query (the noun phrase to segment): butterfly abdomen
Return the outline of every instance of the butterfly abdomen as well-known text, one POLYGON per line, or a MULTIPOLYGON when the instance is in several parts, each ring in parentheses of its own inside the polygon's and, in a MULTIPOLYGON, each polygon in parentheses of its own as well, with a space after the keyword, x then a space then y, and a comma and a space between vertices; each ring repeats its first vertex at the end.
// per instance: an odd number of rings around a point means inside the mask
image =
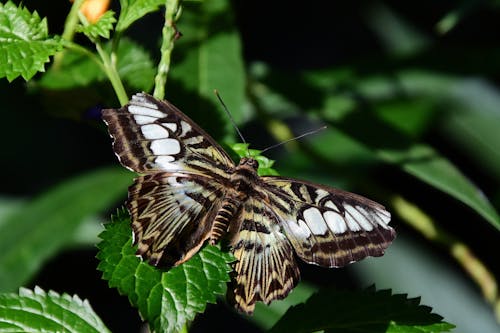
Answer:
POLYGON ((210 244, 215 244, 220 238, 226 234, 231 221, 237 213, 241 205, 240 199, 229 196, 223 200, 221 207, 217 213, 212 227, 210 239, 210 244))
POLYGON ((220 208, 215 218, 211 233, 210 242, 211 244, 215 244, 219 239, 227 233, 232 220, 237 216, 241 206, 246 200, 253 189, 253 187, 258 177, 257 172, 258 164, 256 160, 249 158, 243 158, 238 166, 232 170, 228 185, 229 189, 224 198, 220 208))

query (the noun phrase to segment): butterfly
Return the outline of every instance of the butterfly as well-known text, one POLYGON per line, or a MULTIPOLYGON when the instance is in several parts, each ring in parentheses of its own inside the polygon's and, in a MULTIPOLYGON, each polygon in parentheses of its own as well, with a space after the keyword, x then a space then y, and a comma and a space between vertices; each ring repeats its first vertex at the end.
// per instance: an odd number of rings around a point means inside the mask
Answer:
POLYGON ((137 247, 137 254, 152 265, 162 267, 177 266, 190 259, 206 243, 214 244, 223 239, 237 260, 233 264, 234 273, 228 291, 228 297, 238 310, 251 314, 258 300, 266 303, 286 297, 299 281, 300 274, 297 264, 297 258, 309 263, 327 267, 341 267, 369 256, 381 256, 395 237, 395 230, 389 226, 390 214, 382 205, 358 195, 330 187, 295 179, 277 176, 257 176, 258 162, 252 157, 243 157, 237 166, 223 148, 194 122, 169 102, 158 100, 144 93, 138 93, 121 109, 103 109, 102 115, 113 141, 114 151, 123 166, 140 174, 129 188, 127 207, 131 217, 134 243, 137 247))

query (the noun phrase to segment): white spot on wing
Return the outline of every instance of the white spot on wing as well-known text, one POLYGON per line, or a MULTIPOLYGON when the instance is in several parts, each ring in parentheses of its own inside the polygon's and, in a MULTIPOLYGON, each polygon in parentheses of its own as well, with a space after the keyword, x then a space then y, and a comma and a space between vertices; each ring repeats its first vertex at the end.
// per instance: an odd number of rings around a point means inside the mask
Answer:
POLYGON ((345 205, 345 208, 348 213, 353 217, 363 230, 369 231, 373 230, 373 226, 367 218, 366 216, 365 216, 361 213, 356 208, 349 205, 345 205))
POLYGON ((151 149, 155 155, 173 155, 178 154, 181 150, 180 145, 178 140, 168 138, 166 139, 153 140, 150 146, 151 149))
POLYGON ((174 163, 170 163, 173 162, 175 159, 171 156, 167 156, 163 155, 165 156, 159 156, 155 158, 155 162, 158 166, 164 170, 172 171, 179 170, 180 168, 180 166, 174 163))
POLYGON ((316 189, 316 195, 315 202, 317 202, 317 203, 321 201, 321 199, 322 199, 328 195, 329 193, 321 189, 316 189))
POLYGON ((339 210, 337 206, 330 200, 329 200, 323 205, 326 207, 334 210, 338 212, 339 212, 339 210))
POLYGON ((304 221, 300 220, 296 221, 298 222, 292 221, 288 221, 287 224, 289 227, 292 234, 297 238, 303 240, 307 239, 311 234, 308 227, 307 226, 304 221))
POLYGON ((163 127, 157 124, 148 124, 150 125, 145 125, 141 127, 141 131, 146 139, 156 139, 167 138, 169 135, 168 131, 163 127))
POLYGON ((181 127, 183 136, 184 135, 190 131, 191 131, 192 127, 187 122, 183 121, 181 121, 181 127))
POLYGON ((391 217, 390 213, 384 210, 380 210, 376 209, 372 214, 372 216, 376 221, 379 225, 386 229, 390 229, 390 227, 388 225, 391 219, 391 217))
MULTIPOLYGON (((345 216, 345 221, 347 222, 348 228, 352 231, 357 232, 361 230, 361 227, 353 217, 353 216, 346 211, 345 216)), ((346 205, 345 209, 347 211, 347 207, 351 207, 347 205, 346 205)))
POLYGON ((332 232, 336 234, 340 234, 344 233, 347 229, 347 226, 344 220, 341 215, 332 211, 326 211, 323 215, 328 226, 332 231, 332 232))
POLYGON ((131 113, 135 115, 141 115, 158 118, 162 118, 166 116, 164 113, 154 109, 150 108, 148 104, 148 107, 147 107, 135 105, 129 105, 128 110, 131 113))
POLYGON ((304 219, 312 233, 316 235, 324 235, 328 230, 326 223, 322 216, 321 212, 316 208, 312 207, 309 208, 305 210, 304 209, 303 215, 304 219))
POLYGON ((137 104, 135 105, 143 106, 155 109, 158 109, 158 106, 156 104, 152 103, 146 98, 145 94, 141 93, 138 93, 133 96, 132 97, 132 103, 137 104))
POLYGON ((177 177, 171 176, 172 177, 168 177, 167 180, 168 184, 172 186, 176 186, 180 185, 177 181, 177 177))
POLYGON ((184 143, 187 145, 192 145, 201 143, 204 140, 202 136, 195 136, 197 137, 192 137, 184 140, 184 143))
POLYGON ((168 128, 173 132, 175 132, 177 129, 177 124, 175 123, 162 123, 162 125, 168 128))
POLYGON ((157 118, 141 115, 134 115, 134 118, 137 124, 140 125, 149 124, 154 122, 157 118))

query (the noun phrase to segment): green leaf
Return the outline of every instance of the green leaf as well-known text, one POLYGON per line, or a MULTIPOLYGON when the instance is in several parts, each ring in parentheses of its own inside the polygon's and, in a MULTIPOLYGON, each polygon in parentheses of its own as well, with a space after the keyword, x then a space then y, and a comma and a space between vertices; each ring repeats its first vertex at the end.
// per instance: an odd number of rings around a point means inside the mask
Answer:
POLYGON ((287 332, 287 333, 308 332, 323 330, 327 332, 390 332, 394 333, 399 332, 417 333, 432 332, 447 332, 455 326, 445 322, 442 317, 431 312, 431 308, 420 304, 420 298, 408 299, 406 295, 398 294, 394 295, 388 290, 374 291, 374 287, 364 291, 352 292, 348 291, 322 290, 309 298, 305 303, 290 308, 271 330, 272 333, 287 332))
POLYGON ((160 6, 165 5, 165 0, 120 0, 121 10, 120 15, 116 29, 118 32, 126 30, 129 26, 137 20, 149 13, 158 10, 160 6))
POLYGON ((217 247, 207 246, 188 261, 167 271, 163 271, 152 266, 135 256, 136 248, 132 246, 130 220, 126 211, 122 210, 113 218, 111 223, 105 225, 105 231, 100 235, 102 242, 98 245, 99 251, 97 257, 100 261, 98 269, 103 272, 103 279, 108 280, 109 286, 117 288, 120 294, 127 295, 132 305, 138 308, 143 319, 149 322, 152 330, 160 332, 173 332, 178 331, 189 321, 193 320, 196 314, 204 311, 207 303, 215 303, 217 295, 224 295, 231 268, 229 264, 234 259, 231 255, 220 251, 217 247))
POLYGON ((20 287, 19 294, 11 293, 0 294, 0 332, 73 332, 77 333, 106 332, 110 332, 93 310, 87 300, 81 300, 77 295, 71 296, 67 294, 61 295, 53 291, 46 292, 39 287, 35 287, 34 291, 20 287))
MULTIPOLYGON (((65 56, 61 65, 57 68, 50 68, 48 72, 44 74, 38 83, 43 87, 49 89, 70 89, 80 87, 88 86, 95 82, 102 82, 107 80, 106 76, 98 65, 85 55, 78 53, 70 52, 66 52, 65 56)), ((152 88, 155 71, 154 66, 149 54, 138 44, 127 38, 123 38, 120 42, 117 52, 117 62, 118 72, 129 88, 134 91, 148 91, 152 88)), ((111 45, 107 45, 108 50, 111 45)))
POLYGON ((97 22, 84 26, 79 24, 76 30, 83 33, 92 40, 97 38, 102 37, 108 40, 110 36, 110 32, 113 28, 113 25, 116 21, 115 14, 112 10, 108 10, 101 16, 97 22))
POLYGON ((10 1, 4 4, 0 4, 0 78, 6 77, 9 82, 21 75, 26 81, 30 79, 38 72, 43 72, 45 63, 49 61, 49 57, 53 55, 58 51, 62 49, 62 44, 60 39, 56 37, 49 37, 46 18, 41 20, 37 12, 30 13, 26 8, 21 5, 18 7, 10 1))
MULTIPOLYGON (((183 35, 176 43, 172 67, 169 79, 172 84, 167 88, 167 96, 178 98, 184 94, 183 109, 190 115, 197 112, 193 117, 195 121, 204 125, 204 129, 212 135, 234 133, 234 129, 216 98, 214 94, 214 89, 218 90, 236 122, 241 123, 249 117, 245 98, 246 76, 242 57, 242 50, 240 38, 236 27, 229 2, 225 0, 214 0, 199 2, 184 2, 182 16, 178 23, 177 27, 183 35), (181 86, 184 91, 177 91, 181 86), (218 117, 214 117, 218 110, 218 117)), ((228 136, 223 138, 230 140, 228 136)))
POLYGON ((90 172, 69 180, 42 194, 38 197, 22 205, 20 209, 15 212, 11 212, 0 226, 0 291, 12 291, 28 281, 33 274, 40 268, 45 261, 71 242, 75 231, 84 220, 108 207, 124 194, 131 179, 132 175, 121 168, 107 168, 90 172))
POLYGON ((118 48, 117 55, 118 60, 117 61, 118 73, 127 86, 133 91, 149 91, 152 89, 154 81, 155 69, 152 59, 149 53, 137 43, 129 39, 122 39, 118 48))

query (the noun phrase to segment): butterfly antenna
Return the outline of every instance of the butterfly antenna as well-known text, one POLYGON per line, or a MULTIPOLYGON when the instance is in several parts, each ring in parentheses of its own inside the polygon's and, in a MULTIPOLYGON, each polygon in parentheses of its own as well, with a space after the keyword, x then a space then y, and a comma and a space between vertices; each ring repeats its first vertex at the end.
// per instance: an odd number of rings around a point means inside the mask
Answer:
POLYGON ((227 107, 216 89, 214 89, 214 92, 217 97, 219 101, 222 105, 224 110, 228 116, 233 126, 236 130, 239 136, 244 144, 248 144, 237 126, 235 121, 232 115, 229 111, 227 107))
POLYGON ((302 138, 306 136, 314 134, 323 130, 327 128, 326 124, 325 126, 323 126, 314 130, 309 131, 300 135, 289 139, 278 143, 261 150, 261 154, 268 150, 273 149, 280 146, 292 141, 294 141, 302 138))

